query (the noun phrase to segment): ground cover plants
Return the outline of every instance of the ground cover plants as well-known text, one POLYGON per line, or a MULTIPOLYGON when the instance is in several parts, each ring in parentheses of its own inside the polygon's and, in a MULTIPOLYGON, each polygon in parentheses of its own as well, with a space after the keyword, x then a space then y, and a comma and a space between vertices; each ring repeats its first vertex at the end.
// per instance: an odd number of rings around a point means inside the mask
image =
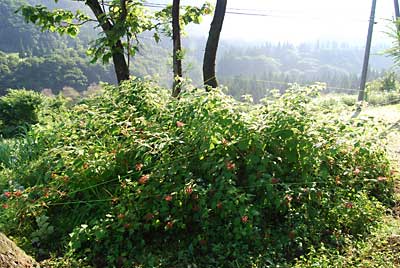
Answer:
POLYGON ((313 258, 313 253, 328 249, 341 254, 351 240, 362 242, 374 229, 393 203, 392 167, 380 140, 381 127, 366 119, 339 118, 314 102, 319 87, 294 87, 285 94, 257 105, 236 101, 219 90, 209 92, 190 88, 177 99, 171 98, 168 91, 147 81, 136 79, 117 87, 108 86, 102 96, 92 97, 70 106, 61 103, 44 106, 39 122, 22 137, 0 143, 0 183, 1 189, 0 230, 11 236, 26 250, 40 260, 51 258, 46 265, 53 267, 275 267, 291 267, 297 260, 307 263, 301 256, 313 258))

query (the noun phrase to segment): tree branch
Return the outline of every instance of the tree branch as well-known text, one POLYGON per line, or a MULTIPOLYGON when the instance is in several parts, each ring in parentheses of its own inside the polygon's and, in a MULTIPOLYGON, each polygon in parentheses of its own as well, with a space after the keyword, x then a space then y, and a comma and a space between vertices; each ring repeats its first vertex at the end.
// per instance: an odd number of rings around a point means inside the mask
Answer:
POLYGON ((107 19, 106 14, 103 10, 100 4, 97 0, 86 0, 86 4, 90 7, 96 18, 100 24, 106 35, 108 35, 111 30, 112 30, 113 26, 113 25, 109 19, 107 19))

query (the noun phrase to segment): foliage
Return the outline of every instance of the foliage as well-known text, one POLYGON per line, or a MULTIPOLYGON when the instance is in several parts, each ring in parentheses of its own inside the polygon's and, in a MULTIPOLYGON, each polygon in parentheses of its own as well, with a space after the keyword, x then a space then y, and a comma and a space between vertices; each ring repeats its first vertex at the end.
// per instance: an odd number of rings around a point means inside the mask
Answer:
POLYGON ((395 92, 399 91, 399 86, 397 80, 396 73, 394 72, 387 72, 380 78, 368 83, 367 88, 368 86, 368 91, 385 92, 395 92))
POLYGON ((382 85, 380 89, 382 91, 398 91, 397 83, 396 79, 397 81, 396 73, 394 72, 388 72, 382 79, 382 85))
POLYGON ((354 110, 354 108, 357 103, 357 96, 355 95, 341 94, 336 94, 332 93, 330 94, 322 95, 315 99, 316 104, 324 108, 325 109, 330 109, 335 112, 339 112, 339 113, 347 110, 350 114, 352 112, 348 109, 350 109, 354 110))
MULTIPOLYGON (((119 40, 126 35, 130 38, 136 39, 136 36, 142 32, 151 29, 151 23, 149 15, 144 12, 142 1, 131 1, 127 3, 124 1, 111 1, 107 9, 109 13, 104 12, 104 16, 97 18, 97 21, 90 19, 90 17, 80 10, 73 11, 64 9, 55 9, 51 10, 43 5, 22 5, 19 10, 27 22, 31 22, 41 27, 43 31, 47 30, 61 34, 66 34, 72 37, 76 37, 82 25, 89 22, 96 22, 100 29, 108 22, 113 22, 113 27, 110 27, 107 31, 103 29, 102 35, 92 45, 91 53, 94 62, 100 59, 105 63, 109 61, 113 53, 112 49, 119 40)), ((129 43, 123 45, 128 48, 130 52, 135 52, 138 46, 133 46, 129 43)), ((89 2, 84 5, 91 7, 89 2)), ((100 6, 99 2, 95 2, 100 6)), ((96 17, 101 15, 96 14, 96 17)))
POLYGON ((76 37, 80 28, 73 22, 78 21, 87 21, 91 19, 78 10, 75 14, 71 11, 61 9, 57 9, 49 11, 47 7, 38 5, 34 7, 32 6, 21 6, 18 11, 21 11, 22 16, 26 19, 26 22, 30 22, 34 24, 38 24, 42 26, 42 31, 47 30, 52 32, 56 31, 62 35, 67 34, 72 37, 76 37))
MULTIPOLYGON (((199 24, 202 22, 202 16, 211 14, 212 10, 211 4, 209 2, 205 2, 201 7, 191 6, 179 7, 184 12, 180 12, 180 23, 183 34, 184 32, 184 27, 192 23, 199 24)), ((163 10, 157 11, 154 15, 159 23, 155 26, 160 32, 172 38, 172 5, 167 5, 163 10)), ((156 39, 158 38, 156 33, 156 39)))
MULTIPOLYGON (((14 144, 13 140, 2 140, 0 143, 0 170, 11 167, 14 161, 13 157, 11 152, 13 151, 14 144)), ((4 185, 1 185, 1 187, 4 187, 4 185)), ((3 183, 5 182, 0 182, 3 183)))
MULTIPOLYGON (((157 42, 160 38, 157 30, 168 34, 170 27, 171 6, 153 14, 148 10, 144 8, 144 1, 140 0, 130 1, 110 1, 105 9, 104 4, 94 0, 84 4, 91 8, 96 17, 96 20, 90 19, 90 17, 80 10, 72 11, 64 9, 55 9, 51 10, 45 6, 41 5, 23 5, 19 10, 27 22, 31 22, 41 27, 41 29, 68 35, 72 37, 76 37, 81 26, 89 22, 96 23, 98 27, 102 29, 100 37, 93 41, 91 47, 87 53, 92 56, 93 63, 100 59, 104 63, 108 63, 113 54, 124 52, 116 50, 124 49, 127 53, 128 57, 135 54, 139 49, 139 35, 147 31, 156 30, 154 37, 157 42), (120 41, 123 47, 117 46, 120 41), (97 11, 97 5, 101 10, 97 11)), ((182 24, 186 25, 193 22, 199 24, 201 21, 201 16, 211 12, 210 4, 206 3, 201 8, 189 6, 185 7, 185 11, 182 16, 182 24)))
POLYGON ((327 248, 343 249, 348 239, 360 240, 370 233, 392 201, 393 189, 389 161, 378 140, 379 128, 367 120, 357 119, 339 120, 314 104, 315 88, 303 88, 296 86, 281 97, 257 106, 236 101, 219 90, 208 92, 188 89, 179 99, 171 99, 167 90, 137 79, 117 87, 108 87, 102 96, 85 100, 68 109, 58 106, 56 112, 43 114, 46 124, 36 125, 9 155, 30 155, 17 160, 18 169, 4 169, 0 174, 3 187, 0 229, 17 237, 27 250, 38 255, 47 252, 65 257, 65 261, 101 267, 226 267, 269 267, 292 262, 294 258, 308 253, 311 246, 318 250, 322 241, 327 248), (54 232, 46 232, 34 246, 28 242, 33 233, 40 233, 49 226, 54 226, 54 232), (47 220, 38 222, 41 217, 47 220))
POLYGON ((29 126, 38 122, 37 108, 41 105, 42 101, 42 97, 38 94, 31 91, 19 90, 10 90, 7 95, 0 98, 0 134, 4 137, 9 137, 14 136, 19 134, 23 131, 25 131, 25 127, 29 127, 29 126))
POLYGON ((396 73, 392 72, 387 72, 382 78, 372 81, 367 84, 367 100, 369 104, 374 105, 384 105, 395 104, 400 102, 400 87, 397 81, 396 77, 396 73))
MULTIPOLYGON (((251 93, 256 103, 272 89, 286 90, 290 81, 306 84, 322 81, 335 88, 330 91, 348 93, 349 89, 358 88, 359 82, 356 74, 361 70, 362 49, 330 42, 316 42, 295 46, 288 44, 276 44, 268 43, 258 47, 238 45, 234 46, 224 43, 219 49, 221 56, 217 64, 222 84, 230 88, 229 94, 238 99, 243 95, 251 93)), ((116 82, 110 66, 88 65, 89 59, 85 53, 89 41, 97 38, 98 31, 93 29, 93 24, 89 23, 81 27, 81 34, 75 39, 65 37, 61 38, 51 33, 41 33, 38 27, 24 23, 22 16, 13 12, 23 3, 16 0, 3 0, 0 15, 14 22, 0 28, 0 49, 8 53, 0 55, 0 95, 4 94, 7 88, 27 88, 39 91, 50 87, 56 94, 65 86, 81 91, 85 90, 91 83, 108 82, 116 82)), ((131 48, 138 46, 142 53, 138 53, 131 63, 131 72, 133 76, 141 77, 158 75, 163 86, 171 86, 171 76, 168 72, 171 64, 167 64, 169 59, 170 41, 161 38, 158 44, 152 42, 149 34, 144 34, 140 44, 132 44, 131 48)), ((200 68, 203 56, 204 40, 192 38, 185 47, 186 73, 196 84, 201 84, 202 76, 200 68)), ((67 1, 54 2, 49 0, 39 2, 33 0, 28 2, 33 5, 40 4, 47 6, 49 10, 62 9, 74 12, 83 7, 83 3, 67 1)), ((206 6, 184 6, 182 19, 188 23, 201 20, 200 14, 206 14, 210 11, 206 6)), ((391 64, 387 59, 372 57, 371 61, 372 69, 370 74, 371 80, 380 77, 383 73, 375 71, 391 64)), ((157 19, 158 28, 162 33, 165 27, 170 27, 170 9, 166 8, 163 15, 157 19)), ((378 46, 375 50, 382 50, 378 46)))
MULTIPOLYGON (((41 91, 45 89, 51 89, 54 94, 58 94, 64 87, 71 87, 80 92, 86 90, 92 84, 98 84, 101 82, 114 83, 115 80, 111 65, 90 64, 85 49, 80 47, 61 50, 55 50, 51 55, 26 57, 13 53, 4 53, 0 52, 0 95, 5 95, 7 88, 26 88, 41 91)), ((170 84, 170 77, 165 75, 163 76, 158 75, 159 73, 164 74, 168 73, 170 67, 167 62, 168 54, 168 49, 157 47, 149 41, 142 49, 143 55, 138 55, 135 60, 131 65, 131 73, 137 77, 158 76, 159 83, 166 86, 170 84)))
POLYGON ((400 248, 400 242, 398 233, 399 225, 396 219, 393 219, 392 222, 386 222, 384 227, 380 227, 374 230, 368 241, 363 241, 354 243, 353 241, 346 241, 345 249, 341 252, 336 249, 332 249, 328 248, 323 245, 318 249, 312 248, 307 256, 303 256, 293 267, 297 268, 308 267, 320 267, 324 268, 333 267, 342 267, 346 268, 355 267, 369 267, 373 268, 386 267, 396 268, 400 263, 400 259, 398 255, 400 248))
POLYGON ((400 94, 397 92, 382 92, 370 91, 372 92, 367 92, 367 100, 370 105, 378 106, 391 105, 395 104, 400 103, 400 94))
POLYGON ((398 66, 400 62, 400 33, 399 29, 400 25, 400 21, 399 20, 395 20, 389 29, 386 33, 392 40, 392 47, 384 51, 385 54, 391 57, 396 64, 398 66))
POLYGON ((34 89, 40 91, 47 88, 51 89, 56 94, 60 92, 62 88, 66 86, 75 88, 80 91, 85 90, 91 83, 99 83, 99 81, 110 82, 114 82, 114 78, 109 66, 106 67, 98 64, 94 65, 90 65, 82 50, 75 51, 71 49, 55 52, 51 55, 40 57, 20 57, 14 54, 5 54, 0 51, 0 68, 3 72, 0 72, 0 95, 4 95, 7 88, 25 88, 34 89))

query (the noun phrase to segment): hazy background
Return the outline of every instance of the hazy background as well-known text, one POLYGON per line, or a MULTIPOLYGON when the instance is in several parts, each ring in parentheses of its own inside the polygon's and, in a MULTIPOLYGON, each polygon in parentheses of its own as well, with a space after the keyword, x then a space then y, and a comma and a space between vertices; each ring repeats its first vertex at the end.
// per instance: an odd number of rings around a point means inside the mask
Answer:
MULTIPOLYGON (((256 100, 261 98, 272 89, 286 90, 288 83, 312 84, 316 82, 323 82, 327 84, 328 89, 353 94, 358 92, 372 0, 228 0, 228 6, 217 57, 217 77, 222 85, 228 86, 230 94, 239 98, 244 94, 252 94, 256 100)), ((83 2, 68 0, 61 0, 57 3, 53 0, 0 0, 0 16, 4 19, 0 31, 0 95, 4 94, 8 88, 25 88, 40 91, 52 91, 55 95, 66 89, 76 95, 82 92, 89 91, 101 81, 115 83, 115 75, 112 65, 90 64, 86 51, 92 40, 98 38, 98 30, 93 30, 93 25, 85 25, 76 39, 61 37, 54 33, 43 33, 34 25, 25 23, 20 14, 16 14, 15 10, 27 1, 32 5, 42 4, 50 8, 82 9, 93 15, 83 2)), ((163 37, 162 42, 156 43, 152 37, 152 33, 147 33, 140 36, 141 44, 139 51, 131 60, 131 74, 140 77, 151 76, 164 86, 170 87, 172 83, 172 41, 170 37, 163 37)), ((384 77, 389 73, 395 71, 392 60, 381 53, 390 46, 392 41, 384 32, 388 31, 393 19, 394 7, 393 0, 384 1, 378 1, 368 79, 370 81, 384 77)), ((202 24, 188 27, 182 44, 185 50, 184 67, 184 77, 190 79, 195 86, 202 86, 202 64, 205 46, 212 16, 205 16, 202 24)), ((173 0, 147 0, 149 5, 159 4, 157 11, 167 4, 171 4, 173 0)), ((182 0, 182 5, 204 5, 204 0, 182 0)))
MULTIPOLYGON (((291 43, 311 42, 315 40, 334 40, 340 42, 351 42, 355 44, 365 44, 372 2, 367 0, 255 0, 228 0, 228 10, 222 34, 222 40, 232 40, 266 42, 283 42, 287 41, 291 43), (228 12, 257 14, 262 16, 232 14, 228 12)), ((384 33, 388 29, 389 21, 394 17, 394 5, 392 1, 378 1, 377 5, 374 43, 385 43, 390 41, 384 33)), ((206 36, 212 16, 208 16, 201 26, 191 27, 190 35, 206 36)), ((204 1, 183 0, 181 5, 192 4, 201 5, 204 1)), ((150 2, 166 4, 172 2, 164 0, 154 0, 150 2)))

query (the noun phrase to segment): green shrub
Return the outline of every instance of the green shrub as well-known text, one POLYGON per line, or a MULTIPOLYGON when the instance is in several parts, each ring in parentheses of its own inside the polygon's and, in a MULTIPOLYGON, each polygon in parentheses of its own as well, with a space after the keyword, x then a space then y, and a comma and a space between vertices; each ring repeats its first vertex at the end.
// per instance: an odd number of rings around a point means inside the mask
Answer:
POLYGON ((387 72, 385 76, 380 79, 375 80, 367 84, 367 91, 366 98, 369 104, 374 106, 381 105, 387 105, 400 103, 400 95, 399 84, 396 80, 396 74, 393 72, 387 72))
POLYGON ((42 98, 41 95, 32 91, 20 90, 9 90, 7 94, 0 98, 0 134, 4 137, 11 137, 19 134, 25 131, 27 127, 38 122, 38 116, 37 111, 42 102, 42 98))
POLYGON ((399 84, 397 80, 397 76, 395 72, 387 72, 383 77, 367 83, 367 87, 368 91, 375 92, 399 92, 399 84))
POLYGON ((367 92, 367 102, 371 105, 376 106, 389 105, 393 105, 399 103, 400 103, 400 93, 398 92, 382 92, 370 91, 372 92, 367 92))
POLYGON ((119 87, 108 87, 103 96, 87 100, 57 114, 52 114, 48 124, 34 127, 28 134, 25 141, 20 144, 21 152, 34 148, 34 153, 29 161, 20 161, 20 167, 9 174, 10 185, 2 195, 3 209, 0 213, 0 228, 18 238, 28 251, 38 255, 48 251, 95 267, 250 267, 265 267, 292 262, 294 258, 307 253, 310 247, 319 247, 322 241, 327 247, 341 248, 347 239, 360 239, 370 232, 391 203, 393 192, 389 161, 377 138, 377 127, 367 121, 352 119, 338 120, 314 104, 314 90, 307 88, 294 88, 274 102, 257 106, 238 102, 218 90, 207 92, 196 90, 183 93, 179 99, 170 99, 169 91, 136 79, 119 87), (43 226, 52 228, 42 236, 35 236, 35 245, 28 244, 33 234, 43 233, 43 226), (47 219, 41 225, 37 219, 47 219))
POLYGON ((353 95, 343 95, 341 99, 342 102, 347 106, 355 106, 357 103, 357 97, 353 95))
POLYGON ((354 107, 357 103, 357 96, 353 95, 343 94, 326 94, 328 95, 321 96, 316 99, 318 105, 324 108, 328 109, 332 109, 336 110, 345 109, 349 107, 354 107))

